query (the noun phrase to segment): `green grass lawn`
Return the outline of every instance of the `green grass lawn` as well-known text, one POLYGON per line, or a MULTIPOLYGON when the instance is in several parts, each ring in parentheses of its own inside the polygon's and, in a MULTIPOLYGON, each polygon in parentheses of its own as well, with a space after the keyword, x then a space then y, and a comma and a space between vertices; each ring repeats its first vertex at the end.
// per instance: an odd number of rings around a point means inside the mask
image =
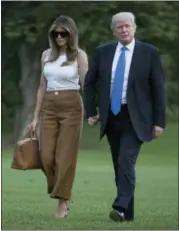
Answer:
POLYGON ((154 141, 143 146, 136 168, 137 172, 136 200, 135 207, 135 221, 132 223, 113 223, 108 217, 112 202, 115 196, 114 177, 111 159, 105 139, 99 145, 97 134, 98 136, 97 128, 85 128, 82 138, 82 150, 80 151, 75 182, 73 190, 73 203, 69 217, 63 220, 55 220, 54 215, 56 205, 56 201, 49 198, 46 192, 46 183, 45 178, 39 170, 22 172, 10 169, 11 155, 10 151, 4 151, 2 155, 2 230, 13 229, 36 230, 34 229, 47 230, 51 229, 58 230, 68 229, 79 230, 92 230, 96 229, 101 230, 107 229, 124 230, 138 229, 159 230, 178 230, 178 142, 177 125, 170 125, 160 139, 154 141), (89 149, 91 147, 95 147, 95 149, 89 149), (88 147, 89 150, 83 148, 88 147))

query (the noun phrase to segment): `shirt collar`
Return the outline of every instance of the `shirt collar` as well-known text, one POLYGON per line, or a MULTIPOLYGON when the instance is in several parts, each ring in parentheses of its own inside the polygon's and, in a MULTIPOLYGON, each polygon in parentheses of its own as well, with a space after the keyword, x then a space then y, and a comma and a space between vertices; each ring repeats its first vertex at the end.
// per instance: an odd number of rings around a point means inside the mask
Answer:
MULTIPOLYGON (((135 39, 133 37, 133 41, 132 39, 131 43, 130 43, 125 47, 130 51, 132 51, 134 48, 135 43, 135 39)), ((125 45, 122 45, 119 41, 118 44, 119 49, 120 49, 125 45)))

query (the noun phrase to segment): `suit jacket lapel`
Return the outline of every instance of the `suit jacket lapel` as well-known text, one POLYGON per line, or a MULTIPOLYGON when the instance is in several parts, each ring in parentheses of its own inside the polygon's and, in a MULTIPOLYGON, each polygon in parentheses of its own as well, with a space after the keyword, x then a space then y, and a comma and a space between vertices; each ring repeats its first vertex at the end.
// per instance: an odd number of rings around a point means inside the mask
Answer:
POLYGON ((111 45, 109 48, 109 49, 106 65, 106 73, 110 82, 111 82, 111 77, 112 67, 113 59, 115 54, 116 48, 118 43, 116 42, 112 44, 111 45))
POLYGON ((131 64, 129 72, 128 84, 128 88, 129 88, 131 84, 135 74, 137 73, 137 69, 139 65, 140 53, 140 43, 141 42, 137 41, 136 40, 133 53, 132 57, 131 64))

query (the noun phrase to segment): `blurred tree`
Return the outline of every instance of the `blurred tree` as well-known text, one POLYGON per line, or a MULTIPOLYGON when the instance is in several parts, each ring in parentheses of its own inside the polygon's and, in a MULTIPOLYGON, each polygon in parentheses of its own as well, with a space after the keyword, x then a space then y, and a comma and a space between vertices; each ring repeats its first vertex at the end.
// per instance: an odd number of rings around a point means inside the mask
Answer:
POLYGON ((178 92, 177 87, 178 76, 177 67, 178 50, 176 49, 178 37, 178 2, 142 2, 138 1, 124 2, 96 2, 92 1, 84 2, 30 2, 2 2, 2 72, 2 113, 4 128, 11 121, 17 126, 15 137, 24 134, 31 119, 35 105, 36 93, 40 77, 40 60, 42 51, 48 47, 48 29, 54 19, 62 14, 71 16, 76 22, 79 30, 80 46, 87 51, 89 58, 97 45, 114 40, 110 27, 111 16, 120 11, 130 11, 135 13, 138 27, 136 35, 138 39, 154 44, 159 48, 162 55, 163 60, 167 76, 168 105, 171 110, 178 105, 177 96, 178 92), (14 112, 14 116, 11 114, 14 112))
MULTIPOLYGON (((15 136, 17 137, 25 134, 27 130, 27 126, 32 119, 35 104, 37 88, 39 83, 40 73, 40 64, 41 54, 43 50, 47 48, 48 36, 48 28, 51 21, 55 19, 54 14, 57 13, 57 9, 52 3, 46 2, 43 3, 39 2, 16 2, 14 3, 4 2, 2 11, 3 19, 3 34, 8 40, 4 42, 8 47, 9 43, 13 49, 13 55, 18 56, 20 73, 18 71, 19 77, 18 79, 17 77, 18 87, 20 90, 22 98, 22 104, 19 104, 19 107, 16 107, 16 114, 14 115, 16 128, 15 131, 15 136)), ((4 63, 10 60, 4 51, 5 56, 4 59, 4 63)), ((62 10, 65 5, 63 3, 59 5, 62 10)), ((13 65, 15 70, 17 71, 16 67, 13 65)))

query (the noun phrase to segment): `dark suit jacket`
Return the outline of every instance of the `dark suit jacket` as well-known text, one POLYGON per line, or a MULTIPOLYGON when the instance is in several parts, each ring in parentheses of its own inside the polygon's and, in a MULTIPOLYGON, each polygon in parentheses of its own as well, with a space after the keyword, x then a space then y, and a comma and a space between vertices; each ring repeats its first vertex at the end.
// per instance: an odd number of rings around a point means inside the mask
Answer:
MULTIPOLYGON (((130 116, 133 126, 139 139, 143 141, 150 141, 152 138, 152 128, 154 124, 163 128, 165 127, 165 81, 160 58, 157 48, 149 44, 139 41, 135 41, 135 45, 130 68, 127 92, 127 103, 130 116)), ((99 108, 101 128, 100 129, 100 139, 105 135, 105 129, 107 121, 110 103, 111 70, 117 42, 103 45, 96 48, 91 64, 85 78, 84 89, 84 104, 87 118, 97 115, 96 106, 96 86, 98 87, 99 95, 99 108)))

